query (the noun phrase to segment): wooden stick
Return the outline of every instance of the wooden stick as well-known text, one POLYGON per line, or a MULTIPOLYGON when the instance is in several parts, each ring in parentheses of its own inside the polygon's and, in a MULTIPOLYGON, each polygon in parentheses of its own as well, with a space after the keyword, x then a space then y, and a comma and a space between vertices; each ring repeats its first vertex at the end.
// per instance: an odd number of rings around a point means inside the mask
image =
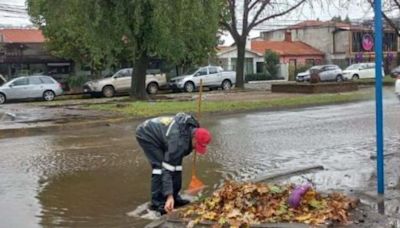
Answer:
MULTIPOLYGON (((198 122, 200 122, 201 114, 201 107, 202 99, 203 85, 203 81, 204 80, 200 79, 199 92, 197 112, 197 118, 198 122)), ((192 175, 193 176, 195 175, 196 171, 196 163, 197 155, 195 151, 193 158, 192 175)))

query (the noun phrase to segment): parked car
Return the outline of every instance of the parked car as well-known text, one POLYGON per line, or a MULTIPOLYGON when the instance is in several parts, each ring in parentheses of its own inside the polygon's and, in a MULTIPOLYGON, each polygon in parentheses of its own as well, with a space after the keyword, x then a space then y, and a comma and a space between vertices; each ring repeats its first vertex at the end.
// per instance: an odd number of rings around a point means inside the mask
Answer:
POLYGON ((307 71, 298 73, 296 76, 296 81, 300 82, 309 81, 310 79, 310 73, 308 69, 307 71))
POLYGON ((397 67, 393 69, 390 73, 390 76, 393 78, 398 78, 400 75, 400 66, 397 66, 397 67))
MULTIPOLYGON (((129 92, 131 85, 132 74, 133 68, 125 68, 118 71, 110 77, 103 78, 98 80, 92 80, 85 83, 83 87, 84 93, 88 93, 93 96, 102 95, 106 97, 113 97, 116 93, 120 93, 129 92)), ((162 73, 153 71, 152 74, 149 70, 146 76, 146 89, 149 94, 156 94, 160 88, 164 88, 168 86, 167 85, 166 75, 162 73)))
POLYGON ((310 75, 316 73, 319 77, 319 81, 342 81, 344 80, 343 73, 339 66, 335 65, 318 65, 311 67, 308 71, 300 73, 296 76, 296 80, 299 81, 309 81, 310 79, 310 75))
MULTIPOLYGON (((353 64, 348 67, 343 71, 343 75, 345 79, 350 80, 355 80, 367 78, 375 78, 375 63, 356 63, 358 64, 353 64)), ((382 68, 382 77, 386 76, 385 75, 383 67, 382 68)))
POLYGON ((397 96, 399 99, 400 101, 400 76, 398 76, 395 83, 395 92, 397 96))
POLYGON ((343 73, 340 67, 336 65, 318 65, 320 66, 315 66, 311 68, 310 69, 310 74, 317 73, 319 77, 320 81, 338 81, 336 82, 342 81, 344 80, 343 75, 343 73))
POLYGON ((222 67, 216 66, 207 66, 193 69, 188 71, 185 75, 173 78, 169 81, 169 85, 172 90, 177 91, 184 90, 187 92, 192 92, 200 86, 200 80, 204 81, 203 82, 203 87, 214 89, 222 88, 223 90, 227 90, 231 89, 234 84, 235 86, 236 80, 236 72, 232 71, 224 71, 222 67))
POLYGON ((29 76, 19 77, 12 80, 6 83, 0 87, 0 105, 10 100, 15 100, 37 98, 42 98, 46 101, 52 101, 57 96, 62 95, 63 91, 60 84, 54 79, 52 77, 40 75, 41 76, 29 76))

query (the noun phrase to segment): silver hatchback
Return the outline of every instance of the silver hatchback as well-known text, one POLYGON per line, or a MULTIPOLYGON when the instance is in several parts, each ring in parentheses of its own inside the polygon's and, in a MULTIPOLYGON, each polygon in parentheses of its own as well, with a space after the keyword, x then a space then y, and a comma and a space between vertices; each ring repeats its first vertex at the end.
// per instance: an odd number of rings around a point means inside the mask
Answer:
POLYGON ((36 98, 41 98, 47 101, 54 100, 55 97, 61 95, 63 92, 61 85, 54 79, 52 77, 39 75, 41 76, 33 76, 19 77, 12 80, 6 83, 0 87, 0 104, 2 104, 9 100, 31 99, 36 98))

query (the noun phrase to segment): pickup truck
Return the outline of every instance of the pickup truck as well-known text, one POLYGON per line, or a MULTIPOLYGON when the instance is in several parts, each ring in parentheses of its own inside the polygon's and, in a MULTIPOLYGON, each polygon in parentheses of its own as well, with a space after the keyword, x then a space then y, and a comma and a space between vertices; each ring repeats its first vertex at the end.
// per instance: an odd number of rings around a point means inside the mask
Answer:
MULTIPOLYGON (((84 84, 83 89, 84 93, 88 93, 93 96, 102 95, 106 97, 113 97, 117 93, 128 93, 131 87, 132 72, 133 68, 125 68, 120 70, 110 77, 107 77, 102 79, 89 81, 84 84)), ((149 69, 146 76, 146 89, 149 94, 156 94, 160 88, 165 88, 168 86, 166 78, 166 75, 158 72, 151 73, 149 69)))
POLYGON ((196 90, 200 85, 201 78, 203 82, 203 87, 206 87, 210 89, 215 89, 222 88, 223 90, 227 90, 231 89, 234 84, 235 86, 236 80, 236 72, 232 71, 224 71, 222 67, 216 66, 206 66, 190 70, 184 75, 177 77, 171 78, 169 82, 169 87, 174 91, 179 91, 183 90, 187 92, 192 92, 196 90))

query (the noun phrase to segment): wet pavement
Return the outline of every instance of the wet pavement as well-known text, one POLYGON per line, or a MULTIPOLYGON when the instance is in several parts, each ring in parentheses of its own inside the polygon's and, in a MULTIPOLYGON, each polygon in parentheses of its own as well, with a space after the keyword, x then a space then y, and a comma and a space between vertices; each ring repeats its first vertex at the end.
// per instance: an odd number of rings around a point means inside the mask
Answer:
MULTIPOLYGON (((115 124, 105 127, 61 131, 37 136, 0 139, 0 217, 3 218, 0 227, 141 227, 148 222, 125 215, 149 199, 150 167, 132 135, 137 122, 123 124, 115 124)), ((271 170, 300 166, 323 165, 326 170, 289 179, 294 182, 299 183, 310 180, 322 191, 333 189, 348 191, 375 191, 376 175, 375 176, 376 162, 371 156, 375 154, 375 115, 374 102, 365 102, 272 112, 262 112, 232 115, 206 120, 203 124, 213 132, 214 138, 209 155, 199 159, 198 175, 211 189, 218 186, 225 179, 235 179, 240 180, 260 176, 271 170)), ((392 154, 385 159, 386 184, 388 188, 398 188, 400 170, 400 103, 390 93, 384 100, 385 122, 385 153, 392 154)), ((387 212, 398 216, 398 206, 395 200, 386 204, 387 212)), ((186 159, 185 163, 184 182, 186 187, 189 179, 191 159, 186 159)))

